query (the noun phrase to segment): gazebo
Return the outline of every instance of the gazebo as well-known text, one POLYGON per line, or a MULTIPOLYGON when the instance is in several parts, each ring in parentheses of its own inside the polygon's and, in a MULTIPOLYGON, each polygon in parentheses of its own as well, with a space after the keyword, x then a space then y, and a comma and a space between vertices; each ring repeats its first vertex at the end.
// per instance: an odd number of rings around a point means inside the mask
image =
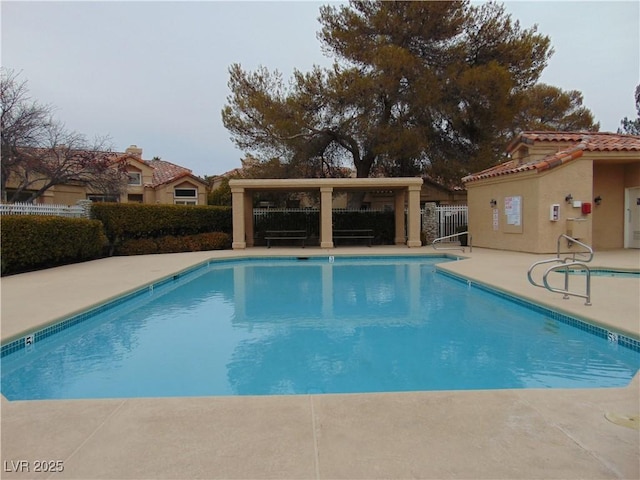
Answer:
POLYGON ((229 182, 232 195, 233 217, 233 249, 242 249, 253 246, 253 192, 276 191, 320 191, 320 248, 334 248, 332 200, 334 191, 338 192, 359 191, 363 192, 385 190, 394 192, 395 230, 395 245, 405 244, 409 247, 420 247, 420 193, 423 180, 419 178, 367 178, 279 179, 234 179, 229 182), (407 233, 405 237, 405 205, 407 209, 407 233))

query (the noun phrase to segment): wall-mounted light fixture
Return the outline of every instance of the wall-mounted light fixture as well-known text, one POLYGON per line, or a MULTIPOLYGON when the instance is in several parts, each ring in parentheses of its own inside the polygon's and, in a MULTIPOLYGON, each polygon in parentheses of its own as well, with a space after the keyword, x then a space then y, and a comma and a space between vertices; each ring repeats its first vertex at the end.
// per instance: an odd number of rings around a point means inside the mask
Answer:
POLYGON ((565 198, 565 202, 570 203, 572 202, 573 198, 571 193, 569 193, 565 198))
POLYGON ((497 205, 497 201, 495 199, 491 199, 490 204, 491 208, 495 208, 497 205))
POLYGON ((602 197, 599 195, 598 196, 594 198, 594 202, 596 205, 600 205, 602 201, 602 197))

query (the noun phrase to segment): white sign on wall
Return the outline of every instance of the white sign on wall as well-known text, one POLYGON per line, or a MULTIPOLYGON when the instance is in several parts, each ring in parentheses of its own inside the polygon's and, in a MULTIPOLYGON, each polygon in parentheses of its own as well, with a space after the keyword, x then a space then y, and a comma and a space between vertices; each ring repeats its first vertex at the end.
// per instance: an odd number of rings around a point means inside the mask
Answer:
POLYGON ((521 225, 521 196, 513 196, 509 197, 505 197, 505 214, 507 218, 507 224, 517 226, 521 225))

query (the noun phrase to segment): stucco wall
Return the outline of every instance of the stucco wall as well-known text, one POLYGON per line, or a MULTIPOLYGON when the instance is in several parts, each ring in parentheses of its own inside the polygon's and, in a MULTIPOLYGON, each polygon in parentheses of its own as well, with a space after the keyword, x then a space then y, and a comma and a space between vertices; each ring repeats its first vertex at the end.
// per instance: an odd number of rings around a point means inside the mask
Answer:
POLYGON ((594 204, 593 213, 593 245, 596 250, 622 248, 624 247, 624 198, 625 168, 624 164, 614 165, 606 165, 595 163, 594 168, 594 183, 593 190, 594 198, 599 196, 603 199, 599 206, 594 204))
POLYGON ((86 189, 84 186, 66 185, 57 185, 46 191, 40 199, 40 203, 52 204, 71 205, 75 205, 78 200, 86 200, 86 189))
POLYGON ((624 188, 640 187, 640 161, 636 161, 638 162, 625 164, 625 171, 624 188))
POLYGON ((602 200, 599 206, 594 204, 593 215, 593 246, 597 250, 624 248, 625 198, 625 188, 640 186, 640 162, 615 164, 599 163, 594 163, 594 180, 593 197, 601 196, 602 200))
POLYGON ((575 201, 592 202, 592 163, 587 160, 578 160, 539 174, 535 171, 467 183, 469 212, 469 230, 473 237, 474 246, 489 248, 536 253, 555 253, 559 234, 566 233, 568 218, 586 218, 586 223, 580 225, 586 232, 580 240, 588 244, 591 242, 590 215, 581 215, 581 208, 575 208, 564 199, 570 193, 575 201), (519 197, 521 202, 520 217, 520 225, 514 224, 515 220, 506 216, 505 201, 506 197, 519 197), (550 208, 552 204, 559 204, 559 221, 550 221, 550 208), (497 203, 495 209, 489 204, 493 198, 497 203), (497 225, 494 221, 494 210, 497 214, 497 225))
MULTIPOLYGON (((206 185, 202 184, 198 184, 195 182, 182 180, 162 185, 155 190, 155 201, 149 203, 173 204, 176 199, 174 195, 174 190, 177 188, 193 188, 197 189, 197 205, 207 205, 206 185)), ((192 200, 192 198, 184 198, 184 200, 192 200)))

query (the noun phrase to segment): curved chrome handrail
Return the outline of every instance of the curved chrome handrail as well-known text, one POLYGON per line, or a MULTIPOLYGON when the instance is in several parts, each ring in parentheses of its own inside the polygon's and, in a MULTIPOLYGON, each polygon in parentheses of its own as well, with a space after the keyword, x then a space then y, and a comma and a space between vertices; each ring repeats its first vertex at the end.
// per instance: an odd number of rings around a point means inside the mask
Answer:
POLYGON ((437 238, 432 241, 432 247, 436 250, 461 250, 464 254, 465 250, 464 246, 450 247, 442 247, 438 248, 436 245, 437 242, 448 239, 464 235, 468 235, 468 241, 469 251, 472 252, 472 235, 467 231, 463 232, 437 238))
POLYGON ((563 294, 563 299, 567 299, 571 296, 575 296, 586 299, 585 305, 590 306, 590 295, 591 274, 590 270, 586 264, 592 260, 594 255, 593 249, 589 246, 565 234, 561 234, 557 240, 557 249, 555 258, 542 260, 534 263, 530 266, 527 275, 529 281, 532 285, 548 289, 550 291, 563 294), (569 291, 569 271, 571 266, 582 266, 586 271, 586 294, 584 295, 569 291), (559 270, 564 268, 564 289, 560 289, 550 286, 547 277, 550 272, 559 270), (548 268, 543 275, 542 280, 542 284, 536 282, 533 278, 533 271, 537 266, 549 263, 556 263, 559 265, 554 265, 548 268), (560 252, 560 243, 563 238, 567 240, 570 246, 575 243, 585 248, 587 252, 578 252, 574 251, 568 252, 560 252), (583 261, 576 260, 576 255, 583 255, 588 253, 588 259, 583 261), (571 257, 561 258, 561 254, 568 254, 571 253, 571 257))
POLYGON ((583 255, 587 253, 589 254, 589 258, 584 262, 589 262, 593 259, 594 253, 592 248, 588 245, 580 241, 565 234, 561 234, 557 240, 557 258, 559 258, 561 253, 565 254, 572 253, 572 258, 571 256, 572 261, 576 261, 576 255, 583 255), (569 246, 570 244, 575 243, 585 248, 588 252, 578 252, 574 251, 568 252, 560 252, 560 242, 563 237, 569 242, 569 246))
POLYGON ((535 282, 532 277, 532 273, 535 268, 540 265, 554 262, 555 263, 560 263, 565 264, 564 260, 559 258, 554 258, 538 261, 531 265, 527 273, 528 278, 529 282, 535 286, 544 287, 544 285, 535 282))
POLYGON ((587 265, 583 262, 575 261, 576 262, 564 263, 561 265, 556 265, 549 268, 545 273, 543 279, 544 287, 553 292, 564 294, 563 298, 566 299, 570 296, 576 296, 581 298, 585 298, 585 306, 591 306, 590 297, 590 288, 591 272, 587 265), (577 293, 568 291, 568 281, 569 267, 572 266, 580 266, 584 268, 586 272, 586 294, 584 295, 577 293), (549 273, 560 268, 565 268, 565 286, 564 290, 558 289, 550 286, 547 277, 549 273))

